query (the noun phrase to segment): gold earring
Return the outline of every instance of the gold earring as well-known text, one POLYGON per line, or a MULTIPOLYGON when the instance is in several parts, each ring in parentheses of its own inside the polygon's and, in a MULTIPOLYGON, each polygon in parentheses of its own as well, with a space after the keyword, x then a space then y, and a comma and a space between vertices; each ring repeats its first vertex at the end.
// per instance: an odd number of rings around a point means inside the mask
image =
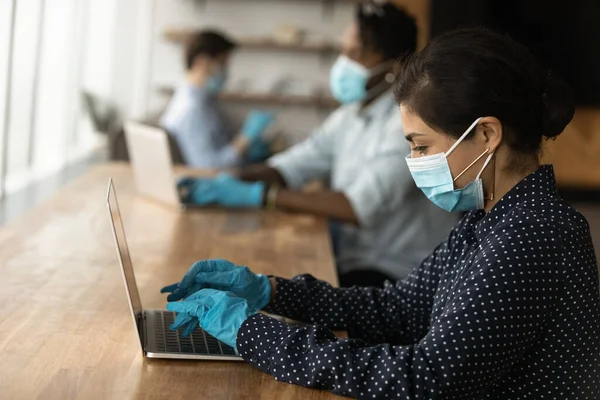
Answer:
POLYGON ((493 169, 492 191, 489 197, 484 197, 484 199, 488 201, 492 201, 494 200, 495 184, 495 161, 495 154, 492 156, 493 160, 492 159, 493 163, 492 169, 493 169))

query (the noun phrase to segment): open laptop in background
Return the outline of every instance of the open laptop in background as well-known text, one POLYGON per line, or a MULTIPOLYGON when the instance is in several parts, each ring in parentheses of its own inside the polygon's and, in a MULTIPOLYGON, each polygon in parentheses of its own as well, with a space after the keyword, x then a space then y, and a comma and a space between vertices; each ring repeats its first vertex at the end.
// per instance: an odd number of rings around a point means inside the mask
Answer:
POLYGON ((116 192, 111 178, 108 185, 107 203, 118 256, 122 272, 131 313, 143 354, 148 357, 153 358, 184 359, 242 361, 233 348, 219 341, 198 327, 189 337, 185 338, 178 331, 172 331, 168 328, 174 321, 175 313, 165 310, 147 310, 143 308, 136 282, 125 234, 124 225, 120 214, 116 192))
POLYGON ((125 135, 137 191, 143 195, 166 204, 184 208, 188 207, 182 201, 182 194, 178 191, 175 179, 168 135, 164 130, 157 128, 128 121, 125 125, 125 135))

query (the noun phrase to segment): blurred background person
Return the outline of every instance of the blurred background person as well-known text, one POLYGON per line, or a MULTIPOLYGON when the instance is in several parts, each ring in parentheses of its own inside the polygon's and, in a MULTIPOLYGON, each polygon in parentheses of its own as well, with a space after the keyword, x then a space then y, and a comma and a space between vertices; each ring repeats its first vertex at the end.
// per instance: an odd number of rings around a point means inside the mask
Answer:
POLYGON ((190 194, 187 200, 196 205, 217 204, 235 207, 275 207, 323 216, 335 221, 333 239, 341 285, 381 286, 386 279, 403 279, 447 234, 457 219, 456 215, 445 213, 426 200, 413 182, 404 159, 411 149, 404 139, 401 119, 390 89, 396 78, 393 69, 398 57, 416 50, 417 28, 414 19, 392 3, 375 4, 370 2, 358 5, 354 20, 344 33, 341 54, 331 69, 330 86, 332 94, 342 105, 305 141, 270 159, 267 164, 253 166, 240 172, 237 178, 223 174, 214 179, 186 179, 183 184, 190 194), (317 179, 330 181, 330 189, 313 193, 301 192, 303 185, 317 179))
POLYGON ((224 34, 216 31, 206 30, 193 34, 189 39, 185 53, 185 60, 187 71, 184 82, 180 84, 161 119, 160 124, 174 137, 185 162, 189 166, 200 168, 228 168, 240 165, 246 161, 258 161, 269 156, 269 145, 263 141, 261 136, 273 120, 273 114, 262 111, 254 111, 250 112, 239 134, 235 134, 230 123, 220 108, 217 96, 224 86, 228 76, 228 65, 231 53, 237 45, 224 34))

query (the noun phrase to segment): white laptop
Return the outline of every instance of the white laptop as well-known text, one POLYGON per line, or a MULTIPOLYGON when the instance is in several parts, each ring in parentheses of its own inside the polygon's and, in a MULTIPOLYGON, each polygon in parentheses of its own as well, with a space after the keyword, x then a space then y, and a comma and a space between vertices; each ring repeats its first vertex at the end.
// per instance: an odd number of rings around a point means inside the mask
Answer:
POLYGON ((136 331, 143 354, 148 357, 155 358, 213 360, 224 360, 239 361, 243 360, 236 353, 235 349, 219 341, 198 327, 187 339, 181 335, 179 331, 172 331, 168 328, 174 321, 175 313, 165 310, 147 310, 143 308, 136 283, 135 277, 126 239, 124 227, 118 206, 117 195, 111 178, 108 185, 107 203, 118 256, 123 276, 131 313, 136 331))
POLYGON ((125 135, 129 156, 133 170, 135 183, 138 193, 166 204, 181 207, 186 207, 181 200, 183 194, 179 192, 176 185, 169 143, 168 133, 161 129, 128 121, 125 125, 125 135))

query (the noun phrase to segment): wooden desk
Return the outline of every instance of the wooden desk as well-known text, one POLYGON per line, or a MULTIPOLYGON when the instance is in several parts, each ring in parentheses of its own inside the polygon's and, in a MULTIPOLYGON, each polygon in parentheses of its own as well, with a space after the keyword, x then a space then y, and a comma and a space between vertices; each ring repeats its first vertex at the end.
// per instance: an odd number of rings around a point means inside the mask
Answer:
POLYGON ((140 354, 127 303, 109 224, 105 196, 108 177, 114 177, 142 300, 145 308, 163 308, 166 300, 159 292, 160 286, 177 281, 194 260, 221 257, 250 266, 255 271, 289 277, 299 273, 308 273, 337 284, 325 222, 311 217, 278 213, 238 212, 219 210, 183 212, 152 203, 134 195, 131 173, 127 167, 115 164, 98 167, 65 189, 50 201, 0 231, 0 399, 160 399, 280 399, 335 398, 330 394, 281 383, 243 363, 227 362, 148 360, 140 354))

